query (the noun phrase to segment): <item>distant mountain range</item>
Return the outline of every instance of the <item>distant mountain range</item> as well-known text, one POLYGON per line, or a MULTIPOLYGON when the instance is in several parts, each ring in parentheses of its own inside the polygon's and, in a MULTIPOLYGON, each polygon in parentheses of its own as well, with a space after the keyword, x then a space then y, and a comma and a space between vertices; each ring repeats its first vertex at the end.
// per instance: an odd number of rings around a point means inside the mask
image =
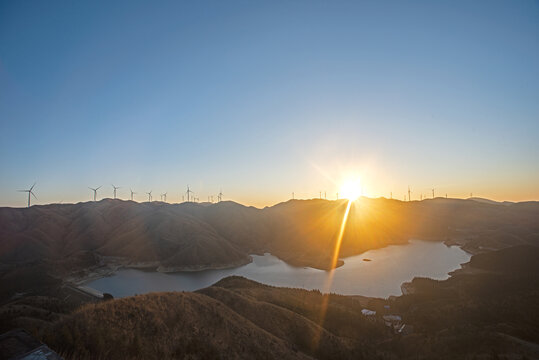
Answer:
MULTIPOLYGON (((109 257, 122 258, 128 265, 158 268, 162 271, 191 270, 236 266, 250 261, 249 254, 271 253, 293 265, 327 269, 347 205, 347 200, 292 200, 262 209, 248 207, 229 201, 209 205, 193 203, 171 204, 161 202, 143 203, 106 199, 98 202, 42 205, 25 208, 0 208, 0 264, 7 265, 44 261, 56 264, 56 269, 70 270, 89 266, 88 262, 108 261, 109 257)), ((345 257, 390 244, 403 243, 412 238, 442 241, 458 244, 473 253, 515 245, 539 244, 539 202, 529 202, 500 204, 476 199, 463 200, 438 198, 430 200, 405 202, 395 200, 362 198, 352 204, 346 225, 340 256, 345 257)))

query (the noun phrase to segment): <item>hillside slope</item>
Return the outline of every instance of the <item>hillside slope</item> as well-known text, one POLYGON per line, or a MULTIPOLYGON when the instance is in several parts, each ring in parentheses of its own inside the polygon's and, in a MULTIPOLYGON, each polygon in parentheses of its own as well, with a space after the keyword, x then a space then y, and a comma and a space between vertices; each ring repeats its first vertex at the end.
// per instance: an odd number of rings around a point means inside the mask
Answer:
MULTIPOLYGON (((46 332, 43 339, 50 347, 72 358, 133 358, 156 359, 182 358, 197 359, 227 359, 242 358, 265 359, 307 359, 314 357, 320 359, 367 358, 375 352, 357 337, 350 336, 342 337, 321 326, 308 317, 287 308, 283 303, 293 306, 292 298, 308 297, 315 304, 321 304, 321 293, 302 290, 272 288, 238 277, 232 278, 199 292, 154 293, 89 305, 60 320, 46 332), (289 294, 289 299, 281 299, 281 305, 259 299, 264 292, 278 291, 289 294)), ((383 325, 371 323, 367 320, 356 315, 356 320, 371 340, 384 338, 383 325)), ((348 308, 338 301, 331 306, 338 312, 359 313, 360 305, 357 301, 350 302, 348 308)))
MULTIPOLYGON (((0 208, 0 264, 18 264, 45 260, 52 263, 58 271, 61 262, 66 269, 87 268, 90 257, 83 255, 88 252, 94 253, 96 264, 102 256, 122 257, 132 264, 140 264, 174 270, 224 267, 247 263, 249 254, 269 252, 294 265, 327 269, 348 201, 304 200, 293 200, 263 209, 248 207, 232 202, 223 202, 211 205, 191 203, 169 204, 160 202, 144 203, 106 199, 101 201, 73 204, 58 204, 25 208, 0 208)), ((393 200, 363 198, 351 205, 340 254, 345 257, 390 244, 406 242, 409 238, 448 240, 474 253, 510 246, 539 243, 539 203, 492 204, 469 200, 441 199, 407 202, 393 200)))
POLYGON ((492 358, 523 359, 537 358, 539 354, 539 282, 537 260, 539 247, 528 246, 511 248, 472 257, 471 265, 478 266, 482 272, 471 274, 462 271, 443 281, 417 278, 412 282, 415 292, 387 299, 361 299, 355 296, 323 295, 318 291, 273 287, 239 277, 228 277, 209 287, 195 292, 154 293, 83 306, 69 315, 63 315, 42 328, 41 337, 50 347, 69 358, 86 359, 94 358, 197 359, 238 359, 242 358, 273 359, 488 359, 492 358), (387 326, 383 316, 388 314, 399 315, 410 330, 406 333, 400 333, 387 326), (376 315, 367 317, 360 312, 364 308, 376 311, 376 315), (515 271, 506 265, 519 263, 520 267, 515 271))

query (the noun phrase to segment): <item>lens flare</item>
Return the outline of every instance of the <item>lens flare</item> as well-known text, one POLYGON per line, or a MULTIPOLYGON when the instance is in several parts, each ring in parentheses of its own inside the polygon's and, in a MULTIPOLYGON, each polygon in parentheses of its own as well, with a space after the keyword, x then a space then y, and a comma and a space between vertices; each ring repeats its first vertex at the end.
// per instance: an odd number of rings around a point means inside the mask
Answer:
POLYGON ((324 321, 326 316, 330 293, 332 283, 335 271, 336 266, 339 258, 340 249, 346 226, 350 210, 353 200, 349 199, 337 237, 335 243, 331 260, 331 265, 326 282, 323 289, 322 294, 322 302, 321 304, 319 322, 320 328, 313 340, 314 346, 316 349, 319 343, 324 321))

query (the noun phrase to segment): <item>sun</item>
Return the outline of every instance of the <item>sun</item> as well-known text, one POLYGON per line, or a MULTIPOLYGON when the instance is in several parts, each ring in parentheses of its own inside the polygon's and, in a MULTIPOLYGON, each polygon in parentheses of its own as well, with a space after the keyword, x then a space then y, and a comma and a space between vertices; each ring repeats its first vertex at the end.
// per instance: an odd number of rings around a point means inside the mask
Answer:
POLYGON ((354 201, 362 195, 361 192, 361 183, 360 178, 352 178, 354 179, 349 179, 347 180, 341 185, 339 193, 341 197, 354 201))

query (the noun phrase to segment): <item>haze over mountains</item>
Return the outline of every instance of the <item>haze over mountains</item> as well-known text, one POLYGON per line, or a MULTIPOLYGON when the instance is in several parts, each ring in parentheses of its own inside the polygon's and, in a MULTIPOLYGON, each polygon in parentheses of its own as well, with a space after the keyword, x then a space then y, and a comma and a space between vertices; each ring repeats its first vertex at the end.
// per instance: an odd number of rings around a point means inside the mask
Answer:
MULTIPOLYGON (((106 199, 101 201, 72 204, 55 204, 22 208, 0 208, 0 262, 7 265, 43 260, 57 264, 69 262, 64 268, 68 270, 89 266, 88 262, 99 263, 101 257, 119 257, 131 265, 157 268, 161 271, 190 270, 236 266, 250 261, 249 254, 271 253, 291 264, 327 269, 347 205, 347 200, 293 200, 262 209, 248 207, 229 201, 212 204, 183 203, 171 204, 161 202, 139 203, 128 201, 106 199)), ((516 245, 539 244, 539 202, 511 203, 492 203, 481 201, 436 198, 432 200, 405 202, 395 200, 362 198, 352 203, 339 257, 345 257, 390 244, 402 243, 411 238, 444 241, 459 244, 472 253, 516 245)))

